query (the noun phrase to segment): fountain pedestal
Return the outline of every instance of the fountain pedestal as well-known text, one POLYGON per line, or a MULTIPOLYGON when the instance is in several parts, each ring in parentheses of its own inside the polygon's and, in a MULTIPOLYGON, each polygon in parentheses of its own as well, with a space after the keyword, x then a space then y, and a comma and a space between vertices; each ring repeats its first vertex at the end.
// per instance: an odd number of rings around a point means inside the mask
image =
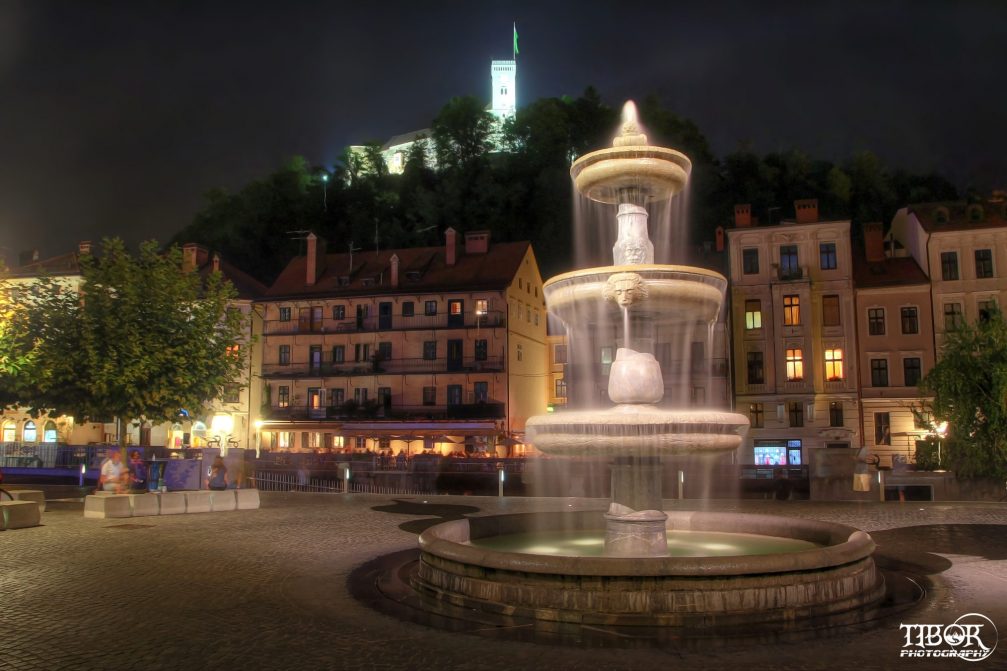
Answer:
POLYGON ((613 502, 605 515, 606 525, 604 556, 613 557, 659 557, 668 556, 666 523, 668 518, 667 514, 658 509, 636 511, 613 502))

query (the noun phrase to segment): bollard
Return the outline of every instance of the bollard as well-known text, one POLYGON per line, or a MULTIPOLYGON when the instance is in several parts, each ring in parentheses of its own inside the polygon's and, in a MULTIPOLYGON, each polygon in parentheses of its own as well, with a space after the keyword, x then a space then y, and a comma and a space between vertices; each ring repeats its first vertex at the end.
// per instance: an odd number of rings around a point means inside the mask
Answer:
POLYGON ((885 502, 885 494, 884 475, 884 471, 879 469, 878 472, 879 496, 879 502, 885 502))
POLYGON ((349 465, 344 465, 344 488, 343 493, 348 495, 351 475, 351 470, 349 465))
POLYGON ((79 485, 82 489, 84 485, 84 481, 86 470, 86 464, 81 464, 80 470, 79 481, 79 485))
POLYGON ((684 500, 684 471, 680 470, 678 472, 678 496, 679 500, 684 500))
POLYGON ((497 463, 496 466, 498 473, 498 497, 502 498, 504 495, 505 468, 503 463, 497 463))

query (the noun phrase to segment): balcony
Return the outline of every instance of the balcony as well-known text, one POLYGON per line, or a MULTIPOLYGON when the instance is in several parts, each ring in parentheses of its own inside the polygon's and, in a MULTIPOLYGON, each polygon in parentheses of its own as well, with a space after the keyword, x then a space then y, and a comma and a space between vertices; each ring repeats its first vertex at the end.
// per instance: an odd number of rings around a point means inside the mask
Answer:
POLYGON ((274 421, 321 420, 350 421, 364 419, 380 419, 405 421, 420 420, 485 419, 502 419, 506 417, 506 405, 502 402, 491 399, 484 401, 476 401, 472 392, 467 392, 462 403, 450 404, 410 406, 394 404, 385 406, 374 399, 358 406, 351 403, 338 406, 326 406, 315 408, 300 405, 283 408, 271 407, 265 419, 274 421))
POLYGON ((505 368, 504 356, 489 356, 479 361, 471 357, 459 359, 440 358, 436 359, 410 358, 395 358, 375 361, 339 362, 331 362, 331 352, 318 363, 298 362, 287 364, 263 364, 262 369, 262 376, 267 378, 326 377, 341 377, 365 375, 377 375, 420 374, 462 372, 503 372, 505 368))
POLYGON ((391 315, 383 315, 352 318, 341 320, 326 319, 318 320, 294 319, 282 321, 278 320, 266 320, 263 329, 264 335, 334 334, 362 333, 387 331, 488 328, 500 328, 506 326, 506 313, 498 311, 491 311, 483 314, 470 312, 459 315, 444 313, 433 315, 418 314, 413 316, 391 315))
POLYGON ((804 266, 796 267, 781 267, 774 264, 775 275, 777 280, 783 282, 799 281, 804 280, 808 275, 804 266))

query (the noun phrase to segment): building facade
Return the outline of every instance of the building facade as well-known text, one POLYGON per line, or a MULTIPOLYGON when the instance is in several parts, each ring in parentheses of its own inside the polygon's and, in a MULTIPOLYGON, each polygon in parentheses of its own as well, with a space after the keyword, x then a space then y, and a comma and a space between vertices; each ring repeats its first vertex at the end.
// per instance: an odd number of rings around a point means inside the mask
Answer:
POLYGON ((491 243, 488 231, 466 233, 463 241, 449 228, 444 246, 347 254, 328 254, 322 239, 309 235, 306 255, 293 259, 258 303, 263 318, 261 380, 262 398, 261 445, 274 450, 390 449, 394 451, 492 451, 502 438, 510 453, 521 452, 525 419, 546 409, 543 379, 547 365, 546 324, 538 266, 529 243, 491 243))

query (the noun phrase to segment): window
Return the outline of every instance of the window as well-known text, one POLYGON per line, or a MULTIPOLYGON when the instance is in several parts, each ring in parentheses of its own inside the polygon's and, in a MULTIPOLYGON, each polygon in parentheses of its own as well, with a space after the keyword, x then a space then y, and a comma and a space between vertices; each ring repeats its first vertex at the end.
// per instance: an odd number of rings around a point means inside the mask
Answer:
POLYGON ((379 387, 377 390, 377 397, 383 407, 390 408, 392 400, 392 391, 390 387, 379 387))
POLYGON ((917 334, 919 330, 918 311, 916 307, 903 307, 901 310, 901 316, 902 334, 917 334))
POLYGON ((885 335, 885 312, 884 308, 869 308, 868 311, 869 331, 869 335, 885 335))
POLYGON ((447 405, 452 406, 461 405, 462 401, 462 385, 447 385, 447 405))
POLYGON ((30 420, 25 423, 23 430, 23 442, 37 442, 37 429, 36 424, 30 420))
POLYGON ((240 345, 236 344, 226 346, 225 351, 227 355, 236 358, 240 357, 240 345))
POLYGON ((800 325, 800 300, 798 295, 786 295, 783 297, 784 311, 784 326, 796 326, 800 325))
POLYGON ((370 360, 370 343, 358 343, 354 345, 354 362, 365 362, 370 360))
POLYGON ((226 403, 240 403, 240 385, 231 383, 233 384, 225 384, 223 390, 223 401, 226 403))
POLYGON ((437 388, 434 386, 425 386, 423 389, 423 406, 431 406, 436 405, 436 392, 437 388))
POLYGON ((344 320, 346 317, 346 305, 334 305, 332 308, 332 318, 335 320, 344 320))
POLYGON ((827 295, 822 297, 822 322, 824 327, 833 327, 841 325, 841 319, 840 300, 838 295, 827 295))
POLYGON ((435 360, 437 357, 437 341, 425 341, 423 347, 423 359, 428 360, 435 360))
POLYGON ((284 449, 289 449, 291 445, 292 432, 282 431, 277 433, 277 447, 284 449))
POLYGON ((803 380, 803 370, 802 349, 790 348, 785 350, 786 362, 786 375, 788 381, 799 381, 803 380))
POLYGON ((888 363, 886 359, 870 359, 872 387, 887 387, 889 383, 888 380, 888 363))
POLYGON ((991 249, 977 249, 974 254, 975 258, 976 277, 980 279, 993 277, 993 261, 991 249))
POLYGON ((401 313, 403 317, 414 317, 415 303, 412 301, 406 301, 402 303, 401 309, 401 313))
POLYGON ((342 406, 345 402, 345 390, 340 388, 341 389, 331 389, 329 392, 330 405, 334 407, 342 406))
POLYGON ((977 302, 977 309, 979 320, 982 322, 986 322, 989 320, 990 316, 996 307, 996 301, 992 299, 987 300, 981 300, 977 302))
POLYGON ((278 349, 278 363, 281 365, 290 365, 291 350, 290 345, 280 345, 278 349))
POLYGON ((952 330, 957 328, 963 324, 963 320, 962 307, 960 303, 949 303, 944 305, 944 326, 946 330, 952 330))
POLYGON ((333 345, 332 355, 333 363, 343 363, 345 360, 345 345, 333 345))
POLYGON ((531 323, 532 319, 532 309, 530 305, 529 304, 526 308, 526 322, 531 323))
POLYGON ((567 345, 554 345, 554 362, 557 364, 563 364, 567 363, 568 352, 567 351, 567 345))
POLYGON ((566 399, 567 395, 567 384, 565 380, 561 378, 554 381, 554 397, 558 399, 566 399))
POLYGON ((921 378, 921 359, 916 357, 903 358, 904 380, 905 386, 917 386, 921 378))
POLYGON ((885 412, 874 413, 875 425, 875 445, 891 445, 890 413, 885 412))
POLYGON ((759 254, 757 248, 747 248, 742 251, 743 269, 743 274, 759 274, 759 254))
POLYGON ((392 343, 389 341, 383 341, 378 343, 376 355, 381 361, 389 361, 392 357, 392 343))
POLYGON ((540 314, 538 310, 536 309, 533 313, 533 321, 534 325, 538 326, 539 324, 540 318, 540 314))
POLYGON ((475 403, 484 403, 488 401, 488 382, 484 381, 477 381, 473 383, 473 395, 475 403))
POLYGON ((474 357, 476 361, 486 361, 488 357, 488 341, 485 339, 480 339, 475 341, 475 355, 474 357))
POLYGON ((279 307, 279 321, 291 321, 291 307, 279 307))
POLYGON ((750 422, 752 428, 762 428, 764 425, 764 411, 762 403, 751 403, 749 409, 750 422))
POLYGON ((519 362, 523 361, 523 344, 517 344, 516 349, 516 360, 519 362))
POLYGON ((358 388, 354 388, 354 399, 357 404, 362 404, 367 402, 368 398, 368 388, 358 388))
POLYGON ((278 401, 277 406, 280 408, 285 408, 289 407, 290 395, 289 386, 283 385, 278 387, 278 401))
POLYGON ((478 316, 483 316, 488 314, 488 301, 485 299, 476 299, 475 302, 475 314, 478 316))
POLYGON ((843 407, 842 402, 836 401, 831 402, 829 407, 830 425, 832 427, 842 427, 844 423, 843 407))
POLYGON ((437 316, 437 302, 434 300, 429 300, 425 301, 425 305, 424 314, 427 316, 437 316))
POLYGON ((746 330, 762 329, 761 301, 757 299, 750 299, 745 301, 745 326, 746 330))
POLYGON ((788 403, 789 425, 792 427, 804 427, 804 418, 803 403, 800 401, 793 401, 788 403))
POLYGON ((763 352, 759 351, 747 352, 747 380, 748 384, 764 384, 764 367, 763 352))
POLYGON ((836 244, 833 242, 819 244, 820 252, 820 266, 821 270, 832 270, 837 268, 837 259, 836 244))
POLYGON ((448 315, 455 317, 459 317, 463 315, 463 311, 464 307, 463 301, 459 300, 448 300, 448 315))
POLYGON ((959 279, 957 252, 942 252, 940 256, 941 261, 942 277, 943 281, 951 281, 959 279))
POLYGON ((840 381, 844 378, 843 363, 843 350, 839 348, 825 349, 825 376, 827 381, 840 381))
POLYGON ((781 278, 799 276, 800 270, 798 263, 798 249, 796 245, 783 245, 780 249, 780 274, 781 278))

